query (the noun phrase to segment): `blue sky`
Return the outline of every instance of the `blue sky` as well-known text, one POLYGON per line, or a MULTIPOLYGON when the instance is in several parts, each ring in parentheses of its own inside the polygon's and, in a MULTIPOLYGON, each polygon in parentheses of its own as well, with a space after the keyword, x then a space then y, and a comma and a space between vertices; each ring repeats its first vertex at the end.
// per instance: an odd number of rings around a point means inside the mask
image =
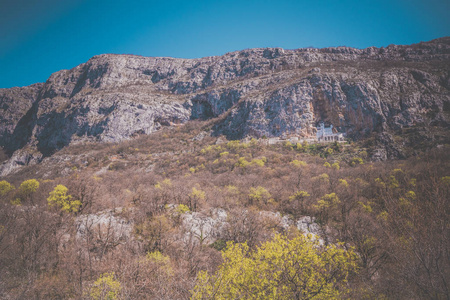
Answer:
POLYGON ((450 0, 360 0, 356 1, 344 0, 281 0, 275 1, 261 0, 257 1, 237 0, 208 1, 150 0, 145 1, 81 0, 0 0, 0 88, 29 85, 38 82, 44 82, 52 73, 62 69, 70 69, 96 55, 105 53, 132 54, 147 56, 165 56, 191 58, 219 55, 232 51, 257 47, 279 47, 290 49, 305 47, 350 46, 360 48, 375 46, 379 47, 391 44, 410 44, 450 35, 450 0))

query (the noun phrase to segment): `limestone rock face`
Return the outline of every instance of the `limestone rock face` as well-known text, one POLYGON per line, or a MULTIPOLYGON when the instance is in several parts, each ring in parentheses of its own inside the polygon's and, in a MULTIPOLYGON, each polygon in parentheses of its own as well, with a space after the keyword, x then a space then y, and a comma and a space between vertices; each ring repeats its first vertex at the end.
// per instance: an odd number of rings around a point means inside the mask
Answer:
POLYGON ((37 100, 39 92, 42 88, 43 84, 39 83, 27 87, 6 89, 0 89, 0 147, 5 147, 15 149, 23 148, 29 140, 30 136, 30 128, 27 126, 32 116, 32 109, 33 103, 37 100))
MULTIPOLYGON (((161 58, 108 54, 96 56, 73 69, 56 72, 45 82, 22 88, 0 89, 0 146, 10 154, 25 148, 40 152, 43 158, 71 143, 90 141, 120 141, 141 134, 149 134, 162 127, 185 123, 190 119, 208 119, 223 115, 214 127, 213 134, 233 138, 292 135, 307 136, 314 135, 315 126, 320 122, 330 124, 351 138, 357 139, 374 133, 379 134, 417 125, 435 126, 448 128, 450 105, 450 37, 408 46, 393 45, 383 48, 356 49, 347 47, 286 50, 279 48, 251 49, 229 53, 222 56, 192 59, 161 58)), ((382 159, 394 153, 381 148, 377 155, 382 159)))

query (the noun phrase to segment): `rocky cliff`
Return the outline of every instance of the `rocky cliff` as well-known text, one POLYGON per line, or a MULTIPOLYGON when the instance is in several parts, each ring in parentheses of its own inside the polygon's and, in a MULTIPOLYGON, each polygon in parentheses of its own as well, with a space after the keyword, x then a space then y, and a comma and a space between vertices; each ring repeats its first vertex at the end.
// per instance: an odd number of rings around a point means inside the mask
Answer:
POLYGON ((229 53, 222 56, 197 59, 158 58, 127 55, 99 55, 72 69, 56 72, 44 83, 21 88, 0 89, 0 145, 12 158, 1 167, 4 175, 19 165, 39 160, 72 143, 87 141, 119 141, 141 134, 149 134, 162 127, 185 123, 191 119, 208 119, 219 117, 213 128, 213 134, 235 139, 251 136, 264 137, 291 135, 307 136, 314 134, 315 126, 321 121, 330 124, 351 138, 357 139, 375 134, 386 148, 383 158, 396 154, 389 150, 393 141, 389 134, 399 129, 420 126, 427 128, 448 128, 450 113, 450 38, 446 37, 428 42, 407 46, 392 45, 384 48, 357 49, 344 47, 318 49, 312 48, 289 50, 278 48, 251 49, 229 53))

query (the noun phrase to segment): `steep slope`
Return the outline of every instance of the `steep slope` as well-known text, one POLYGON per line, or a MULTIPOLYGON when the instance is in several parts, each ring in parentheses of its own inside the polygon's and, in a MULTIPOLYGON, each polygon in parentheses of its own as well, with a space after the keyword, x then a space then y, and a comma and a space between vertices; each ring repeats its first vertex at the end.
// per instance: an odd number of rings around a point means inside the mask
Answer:
MULTIPOLYGON (((197 59, 156 58, 127 55, 99 55, 73 69, 56 72, 44 83, 27 87, 0 90, 0 145, 13 157, 2 166, 2 174, 9 173, 18 165, 40 160, 71 143, 90 141, 119 141, 141 134, 149 134, 164 126, 184 123, 190 119, 208 119, 221 116, 213 128, 213 134, 233 138, 293 135, 306 136, 313 135, 317 124, 322 121, 346 133, 348 137, 358 139, 375 133, 382 145, 392 148, 393 141, 389 133, 403 128, 416 126, 448 128, 450 105, 450 38, 442 38, 433 41, 409 46, 392 45, 385 48, 356 49, 345 47, 314 49, 283 50, 279 48, 251 49, 229 53, 222 56, 197 59)), ((385 151, 384 157, 395 156, 398 151, 385 151)))

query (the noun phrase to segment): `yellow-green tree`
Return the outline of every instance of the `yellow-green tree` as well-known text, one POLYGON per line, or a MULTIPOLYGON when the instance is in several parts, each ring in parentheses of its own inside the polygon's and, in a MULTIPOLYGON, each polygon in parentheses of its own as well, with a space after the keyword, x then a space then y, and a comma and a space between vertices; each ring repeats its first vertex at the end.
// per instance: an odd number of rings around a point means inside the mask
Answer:
POLYGON ((205 201, 205 192, 201 190, 194 187, 193 187, 188 199, 189 199, 188 205, 189 207, 192 211, 196 211, 199 204, 205 201))
POLYGON ((36 191, 39 187, 39 182, 35 179, 30 179, 30 180, 23 181, 19 187, 19 192, 26 194, 30 194, 36 192, 36 191))
POLYGON ((38 180, 34 179, 28 179, 30 180, 23 181, 20 185, 18 189, 17 194, 18 198, 14 201, 15 204, 19 204, 23 201, 29 200, 32 204, 33 202, 33 195, 37 190, 38 189, 40 184, 39 184, 38 180))
POLYGON ((362 158, 357 157, 353 157, 350 162, 351 167, 352 166, 355 166, 360 164, 364 164, 363 160, 362 159, 362 158))
POLYGON ((263 187, 259 186, 255 188, 250 188, 250 192, 248 196, 249 197, 249 201, 251 205, 267 205, 273 203, 274 201, 269 191, 263 187))
POLYGON ((333 169, 337 170, 337 172, 340 168, 340 166, 338 162, 336 162, 331 165, 333 169))
POLYGON ((347 283, 349 275, 357 270, 357 257, 352 250, 347 251, 336 245, 321 246, 310 236, 299 235, 291 240, 282 235, 276 235, 272 240, 265 243, 254 251, 249 250, 248 244, 237 244, 229 243, 223 254, 224 262, 215 274, 211 275, 206 272, 200 272, 197 279, 199 281, 192 292, 192 299, 328 299, 339 299, 349 292, 347 283))
POLYGON ((329 193, 331 194, 326 194, 316 203, 318 204, 313 206, 319 211, 319 216, 320 220, 327 224, 328 221, 330 216, 338 212, 339 205, 341 202, 336 193, 329 193))
POLYGON ((304 209, 304 200, 311 195, 305 191, 297 191, 297 192, 289 197, 289 201, 295 203, 294 209, 294 213, 295 215, 303 213, 304 209))
POLYGON ((94 283, 91 289, 90 294, 90 299, 101 300, 113 300, 118 299, 121 290, 121 286, 120 282, 116 280, 114 272, 109 273, 105 273, 100 276, 94 283))
POLYGON ((14 190, 14 186, 8 182, 4 180, 0 181, 0 197, 2 197, 9 193, 10 191, 14 190))
POLYGON ((68 189, 63 185, 57 185, 54 189, 54 190, 49 193, 49 197, 47 199, 48 205, 52 207, 57 207, 62 211, 69 212, 69 213, 73 212, 77 212, 81 206, 81 202, 78 200, 73 200, 71 195, 67 195, 68 189))

